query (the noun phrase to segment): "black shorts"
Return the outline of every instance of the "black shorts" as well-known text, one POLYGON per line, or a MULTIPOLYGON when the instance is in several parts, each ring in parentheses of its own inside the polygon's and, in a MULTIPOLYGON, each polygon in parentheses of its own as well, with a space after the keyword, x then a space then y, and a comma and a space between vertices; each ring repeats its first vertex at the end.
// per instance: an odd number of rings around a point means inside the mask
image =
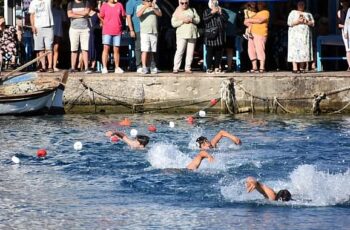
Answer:
POLYGON ((235 36, 227 36, 226 39, 226 48, 231 48, 232 50, 235 46, 235 36))

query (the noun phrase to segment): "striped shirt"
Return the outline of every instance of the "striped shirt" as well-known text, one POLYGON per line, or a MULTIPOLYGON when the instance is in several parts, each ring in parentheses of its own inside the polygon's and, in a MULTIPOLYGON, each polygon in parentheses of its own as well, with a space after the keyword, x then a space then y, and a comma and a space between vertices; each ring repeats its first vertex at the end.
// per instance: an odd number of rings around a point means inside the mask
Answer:
POLYGON ((208 46, 223 46, 226 42, 226 36, 225 31, 226 23, 228 19, 228 16, 226 12, 222 10, 222 13, 211 14, 211 9, 206 9, 203 14, 203 20, 205 25, 205 29, 213 28, 214 27, 218 27, 219 29, 217 38, 208 40, 205 36, 205 44, 208 46))

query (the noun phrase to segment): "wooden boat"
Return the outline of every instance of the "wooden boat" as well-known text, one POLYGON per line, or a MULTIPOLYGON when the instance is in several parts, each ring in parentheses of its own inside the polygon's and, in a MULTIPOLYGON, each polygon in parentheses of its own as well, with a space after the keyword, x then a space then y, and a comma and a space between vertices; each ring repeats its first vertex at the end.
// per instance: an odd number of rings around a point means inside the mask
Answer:
POLYGON ((28 73, 15 76, 10 76, 3 80, 2 85, 0 85, 0 115, 23 115, 46 114, 60 114, 64 113, 63 100, 63 94, 68 76, 68 71, 53 73, 48 74, 28 73))

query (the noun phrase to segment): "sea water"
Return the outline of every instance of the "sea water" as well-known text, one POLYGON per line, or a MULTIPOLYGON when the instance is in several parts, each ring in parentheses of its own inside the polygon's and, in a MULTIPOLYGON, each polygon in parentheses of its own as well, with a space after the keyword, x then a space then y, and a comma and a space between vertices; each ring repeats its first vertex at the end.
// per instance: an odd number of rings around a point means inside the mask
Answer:
POLYGON ((350 116, 322 117, 303 116, 299 117, 281 116, 219 116, 207 114, 205 118, 198 118, 194 124, 187 124, 186 116, 144 115, 80 115, 21 117, 0 117, 0 229, 262 229, 350 229, 350 116), (218 148, 209 152, 216 158, 212 164, 205 160, 196 172, 183 169, 199 151, 195 139, 202 135, 212 138, 221 128, 241 138, 243 144, 239 147, 225 138, 220 142, 218 148), (244 181, 247 176, 253 176, 276 190, 287 188, 292 193, 293 201, 285 203, 265 200, 258 192, 246 193, 244 181), (113 143, 105 135, 106 130, 119 130, 129 134, 131 129, 150 136, 152 140, 145 150, 133 150, 121 141, 113 143), (36 158, 36 151, 42 148, 47 150, 47 158, 41 159, 36 158), (131 127, 122 127, 117 124, 126 117, 132 121, 131 127), (158 132, 150 133, 147 128, 150 124, 155 125, 158 132), (73 148, 76 142, 82 142, 82 149, 77 151, 73 148), (20 164, 14 164, 11 159, 14 155, 20 159, 20 164), (174 122, 174 128, 169 127, 169 122, 174 122))

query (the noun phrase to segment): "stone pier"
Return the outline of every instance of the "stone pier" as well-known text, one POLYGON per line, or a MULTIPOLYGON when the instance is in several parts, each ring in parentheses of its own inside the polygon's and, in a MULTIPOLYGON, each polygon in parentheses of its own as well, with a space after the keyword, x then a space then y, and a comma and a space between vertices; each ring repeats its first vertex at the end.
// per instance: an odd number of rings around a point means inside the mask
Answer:
POLYGON ((134 73, 115 74, 111 73, 104 75, 98 73, 87 75, 80 73, 70 74, 64 94, 65 109, 67 113, 122 113, 153 112, 186 113, 196 112, 203 108, 211 112, 229 112, 226 105, 230 104, 235 112, 245 112, 258 111, 284 113, 312 113, 317 109, 322 113, 329 113, 343 109, 342 113, 350 113, 350 106, 344 109, 350 101, 350 72, 331 72, 296 74, 288 72, 271 72, 262 74, 238 73, 211 75, 201 72, 196 72, 192 74, 182 74, 162 73, 154 75, 142 75, 134 73), (235 82, 233 91, 228 92, 224 85, 231 81, 235 82), (222 101, 211 107, 210 100, 215 99, 226 99, 227 102, 222 101), (235 103, 227 98, 228 94, 235 98, 235 103), (319 101, 314 100, 318 97, 319 101))

